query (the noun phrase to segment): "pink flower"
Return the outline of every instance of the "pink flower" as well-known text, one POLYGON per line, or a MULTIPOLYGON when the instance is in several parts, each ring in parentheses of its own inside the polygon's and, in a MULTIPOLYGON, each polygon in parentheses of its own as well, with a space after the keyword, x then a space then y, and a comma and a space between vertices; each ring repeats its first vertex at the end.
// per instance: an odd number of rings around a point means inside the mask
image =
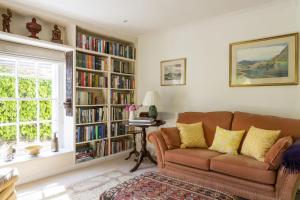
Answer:
POLYGON ((132 104, 130 105, 131 104, 127 105, 126 104, 125 111, 130 112, 131 111, 135 111, 139 109, 139 107, 142 107, 139 105, 132 104))

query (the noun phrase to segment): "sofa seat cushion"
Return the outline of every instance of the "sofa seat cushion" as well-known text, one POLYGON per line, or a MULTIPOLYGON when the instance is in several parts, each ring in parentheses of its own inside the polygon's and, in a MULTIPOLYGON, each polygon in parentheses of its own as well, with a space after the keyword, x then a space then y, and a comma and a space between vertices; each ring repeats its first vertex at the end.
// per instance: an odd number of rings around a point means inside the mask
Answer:
POLYGON ((227 155, 222 155, 212 158, 210 164, 210 170, 224 174, 233 176, 260 183, 267 184, 271 184, 269 185, 275 184, 276 178, 276 171, 272 170, 267 170, 266 168, 268 164, 260 161, 258 161, 253 158, 247 156, 239 155, 233 155, 225 154, 227 155))
POLYGON ((174 163, 199 169, 205 170, 209 171, 210 167, 210 159, 217 156, 221 155, 221 153, 213 151, 207 149, 193 148, 188 148, 186 149, 177 149, 169 150, 165 152, 165 161, 174 163))

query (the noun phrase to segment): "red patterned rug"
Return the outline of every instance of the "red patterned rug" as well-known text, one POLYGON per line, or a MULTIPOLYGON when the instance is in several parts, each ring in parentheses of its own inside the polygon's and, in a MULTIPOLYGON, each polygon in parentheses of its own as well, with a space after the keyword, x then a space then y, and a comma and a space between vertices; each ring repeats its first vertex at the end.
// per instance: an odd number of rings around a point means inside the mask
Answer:
POLYGON ((143 174, 127 181, 116 186, 101 194, 100 200, 161 200, 234 200, 239 199, 231 195, 218 191, 212 189, 206 188, 202 186, 187 182, 155 172, 147 172, 143 174))

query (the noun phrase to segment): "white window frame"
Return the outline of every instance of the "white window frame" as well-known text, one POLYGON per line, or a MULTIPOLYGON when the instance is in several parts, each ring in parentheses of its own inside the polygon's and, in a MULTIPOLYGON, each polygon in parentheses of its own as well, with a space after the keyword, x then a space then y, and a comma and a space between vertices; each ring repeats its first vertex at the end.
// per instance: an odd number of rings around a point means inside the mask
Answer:
POLYGON ((61 101, 61 90, 59 86, 61 84, 60 75, 60 66, 63 63, 55 61, 36 58, 27 58, 20 56, 9 56, 0 54, 0 59, 5 59, 5 60, 14 62, 15 66, 14 73, 9 74, 7 73, 0 73, 0 75, 15 77, 15 98, 6 98, 0 97, 0 101, 16 101, 17 105, 17 118, 15 123, 0 123, 0 126, 9 126, 13 125, 16 126, 16 147, 27 145, 28 143, 20 141, 20 125, 29 124, 36 124, 37 128, 37 135, 35 141, 30 143, 38 143, 44 146, 49 146, 49 142, 40 142, 40 123, 47 123, 51 122, 52 126, 52 132, 59 132, 62 128, 60 122, 59 124, 61 114, 61 110, 59 104, 61 101), (42 98, 38 97, 38 89, 39 79, 37 71, 40 64, 49 64, 56 69, 53 70, 52 79, 48 79, 52 81, 52 96, 48 98, 42 98), (36 120, 34 121, 20 122, 20 101, 35 101, 37 104, 37 113, 36 120), (19 97, 19 90, 18 86, 19 78, 30 78, 35 79, 35 90, 36 94, 34 98, 27 98, 19 97), (39 117, 40 101, 52 101, 52 120, 41 120, 39 117), (20 63, 34 63, 36 74, 33 76, 27 76, 18 74, 18 70, 20 66, 20 63))

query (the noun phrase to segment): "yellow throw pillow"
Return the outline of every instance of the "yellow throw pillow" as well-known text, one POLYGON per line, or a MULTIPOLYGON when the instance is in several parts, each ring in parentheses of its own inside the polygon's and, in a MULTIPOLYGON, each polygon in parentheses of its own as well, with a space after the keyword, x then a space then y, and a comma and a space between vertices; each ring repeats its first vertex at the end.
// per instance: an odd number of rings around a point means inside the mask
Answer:
POLYGON ((218 126, 217 126, 215 135, 212 146, 208 149, 216 151, 223 153, 226 153, 236 155, 238 154, 238 149, 240 145, 242 139, 245 132, 245 130, 235 131, 228 130, 221 128, 218 126))
POLYGON ((253 126, 249 129, 249 130, 247 135, 242 146, 241 153, 241 154, 249 156, 254 158, 260 161, 264 161, 264 159, 265 155, 274 143, 276 142, 279 137, 281 131, 279 130, 270 130, 260 129, 253 126))
POLYGON ((203 148, 207 148, 207 145, 205 140, 204 133, 202 125, 202 122, 198 122, 200 123, 187 124, 177 123, 177 128, 178 128, 180 132, 179 131, 181 141, 181 145, 180 148, 197 147, 203 148))

